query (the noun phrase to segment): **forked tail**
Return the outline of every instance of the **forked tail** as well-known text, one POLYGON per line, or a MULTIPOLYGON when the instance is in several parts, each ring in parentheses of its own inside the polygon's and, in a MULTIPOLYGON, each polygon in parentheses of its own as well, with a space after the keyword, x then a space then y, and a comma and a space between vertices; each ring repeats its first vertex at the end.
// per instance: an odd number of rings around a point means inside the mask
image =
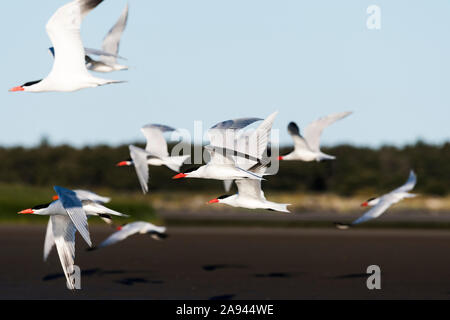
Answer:
POLYGON ((316 157, 316 161, 328 160, 332 160, 336 159, 336 157, 331 155, 326 154, 321 152, 317 158, 316 157))
POLYGON ((191 155, 185 155, 183 156, 178 156, 163 158, 164 164, 165 165, 172 170, 176 172, 179 172, 182 165, 190 156, 191 155))
POLYGON ((97 85, 101 86, 110 84, 114 84, 125 83, 129 81, 121 80, 112 80, 108 79, 96 78, 97 85))
POLYGON ((288 204, 289 205, 291 204, 272 203, 270 205, 270 209, 275 211, 284 212, 290 213, 290 212, 287 208, 288 204))

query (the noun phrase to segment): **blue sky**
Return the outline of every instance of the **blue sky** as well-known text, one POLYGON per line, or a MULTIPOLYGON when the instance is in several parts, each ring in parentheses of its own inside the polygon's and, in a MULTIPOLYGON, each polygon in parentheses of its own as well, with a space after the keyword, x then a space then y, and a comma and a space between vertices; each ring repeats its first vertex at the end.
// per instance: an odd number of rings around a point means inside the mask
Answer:
MULTIPOLYGON (((120 54, 128 58, 129 71, 108 74, 103 77, 128 81, 128 83, 84 90, 73 93, 9 93, 8 88, 47 76, 53 62, 46 50, 51 44, 45 31, 46 22, 57 8, 68 1, 62 0, 30 1, 30 0, 7 1, 3 6, 2 28, 5 32, 0 96, 2 111, 0 119, 0 145, 35 145, 45 134, 53 144, 68 143, 78 146, 105 143, 114 145, 143 139, 138 128, 147 123, 160 123, 193 130, 195 120, 202 120, 207 128, 222 120, 247 116, 265 117, 276 109, 280 111, 274 126, 280 129, 282 144, 292 143, 285 129, 288 121, 295 120, 301 128, 314 119, 329 113, 351 110, 356 113, 325 130, 323 144, 332 145, 345 142, 360 145, 378 146, 382 144, 400 145, 421 139, 434 143, 441 143, 450 139, 450 2, 442 0, 430 1, 400 1, 326 0, 319 1, 275 0, 170 0, 166 1, 130 0, 129 24, 122 38, 120 54), (368 30, 366 8, 373 3, 381 7, 381 30, 368 30)), ((121 13, 127 0, 106 0, 87 16, 82 26, 83 43, 88 47, 100 47, 102 39, 121 13)))

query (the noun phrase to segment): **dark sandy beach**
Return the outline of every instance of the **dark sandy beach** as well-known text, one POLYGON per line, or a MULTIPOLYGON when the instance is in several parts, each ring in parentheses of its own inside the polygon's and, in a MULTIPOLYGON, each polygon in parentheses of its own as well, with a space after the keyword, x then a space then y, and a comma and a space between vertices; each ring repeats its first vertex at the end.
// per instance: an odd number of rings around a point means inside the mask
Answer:
MULTIPOLYGON (((81 239, 77 239, 76 263, 82 270, 81 290, 74 292, 67 291, 56 251, 52 252, 47 263, 42 262, 42 255, 45 225, 4 225, 0 227, 1 247, 0 280, 0 298, 5 299, 242 299, 406 299, 450 299, 450 230, 351 230, 286 228, 248 228, 174 227, 168 229, 170 237, 164 241, 157 241, 145 236, 137 236, 102 250, 87 252, 81 239), (366 267, 373 264, 379 265, 381 269, 381 290, 368 290, 366 286, 366 267)), ((112 230, 102 225, 92 225, 91 230, 94 243, 100 243, 112 230)))

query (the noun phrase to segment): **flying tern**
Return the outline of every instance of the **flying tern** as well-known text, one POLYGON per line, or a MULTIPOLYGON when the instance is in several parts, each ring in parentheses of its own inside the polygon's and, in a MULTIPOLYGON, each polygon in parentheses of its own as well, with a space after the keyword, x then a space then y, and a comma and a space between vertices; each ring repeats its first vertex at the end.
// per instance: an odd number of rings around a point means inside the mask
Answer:
POLYGON ((368 211, 362 216, 354 221, 350 224, 336 223, 336 227, 340 229, 346 229, 351 226, 359 224, 376 218, 382 215, 389 207, 398 202, 406 198, 412 198, 418 195, 414 194, 407 192, 410 191, 415 187, 417 180, 415 173, 411 169, 409 177, 406 183, 400 187, 382 196, 376 198, 372 198, 368 200, 361 204, 361 206, 365 207, 369 206, 373 208, 368 211))
POLYGON ((110 30, 103 40, 102 49, 99 53, 100 57, 98 61, 93 59, 89 56, 89 52, 97 52, 91 49, 86 50, 86 55, 85 57, 87 68, 92 71, 105 73, 110 72, 129 69, 128 67, 117 63, 118 54, 121 37, 127 23, 129 6, 127 4, 121 15, 116 23, 110 30))
POLYGON ((103 248, 110 245, 114 244, 136 234, 148 234, 152 236, 152 238, 159 240, 167 237, 166 232, 166 228, 161 226, 157 226, 150 223, 141 221, 137 221, 118 227, 116 232, 111 235, 100 244, 97 248, 103 248))
MULTIPOLYGON (((248 135, 244 134, 238 136, 238 131, 257 121, 263 120, 259 118, 243 118, 224 121, 217 124, 208 131, 210 144, 204 148, 209 152, 210 160, 207 164, 193 170, 175 175, 172 179, 189 178, 197 178, 223 180, 248 179, 255 179, 260 180, 264 178, 248 170, 250 166, 261 162, 266 152, 272 126, 278 111, 267 117, 252 134, 248 135)), ((230 183, 225 181, 225 185, 230 183)))
MULTIPOLYGON (((261 187, 261 180, 249 179, 240 179, 235 181, 238 191, 235 195, 224 195, 209 201, 209 203, 221 203, 236 207, 240 207, 250 209, 265 209, 273 211, 288 212, 287 206, 291 204, 284 204, 267 201, 261 187)), ((266 165, 257 165, 254 169, 250 169, 251 171, 256 172, 261 175, 265 174, 266 165)))
POLYGON ((313 161, 330 160, 335 159, 335 157, 324 153, 320 150, 320 138, 323 130, 333 123, 351 114, 353 112, 343 112, 329 115, 318 119, 307 126, 303 137, 301 134, 299 128, 295 122, 290 122, 288 126, 288 131, 294 141, 294 150, 289 154, 279 157, 279 160, 290 160, 313 161))
POLYGON ((32 208, 20 211, 19 214, 32 214, 50 216, 53 241, 56 245, 57 250, 68 285, 69 289, 75 289, 75 286, 71 279, 71 275, 74 266, 75 252, 75 234, 77 230, 89 246, 92 246, 88 226, 86 213, 83 208, 83 205, 81 201, 72 190, 66 189, 55 185, 54 189, 58 196, 58 200, 43 205, 39 205, 32 208))
POLYGON ((142 190, 144 194, 148 192, 148 188, 149 172, 148 165, 156 166, 160 166, 164 165, 176 172, 179 172, 181 166, 191 155, 177 156, 171 156, 169 155, 167 143, 163 135, 164 132, 169 132, 177 130, 166 125, 154 124, 149 124, 141 128, 141 131, 147 140, 145 150, 132 145, 129 146, 130 154, 130 159, 118 163, 117 166, 129 166, 134 165, 142 190))
POLYGON ((46 92, 53 91, 68 92, 114 83, 118 83, 123 81, 104 79, 95 77, 88 72, 85 62, 85 51, 81 40, 80 29, 83 18, 103 0, 74 0, 59 8, 53 15, 48 22, 46 28, 49 37, 53 45, 55 58, 52 69, 46 78, 40 80, 27 82, 23 85, 14 87, 9 91, 16 92, 20 91, 31 92, 46 92))

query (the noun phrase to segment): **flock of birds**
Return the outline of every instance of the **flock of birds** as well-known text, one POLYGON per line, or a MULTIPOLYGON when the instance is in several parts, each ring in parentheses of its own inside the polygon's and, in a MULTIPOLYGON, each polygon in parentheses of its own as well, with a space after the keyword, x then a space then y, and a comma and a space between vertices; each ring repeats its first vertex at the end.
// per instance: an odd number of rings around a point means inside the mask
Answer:
MULTIPOLYGON (((166 125, 152 124, 144 126, 141 130, 147 141, 145 149, 129 145, 130 159, 119 162, 117 166, 134 166, 143 193, 148 192, 149 171, 148 166, 166 166, 177 173, 172 179, 193 178, 222 180, 227 192, 234 181, 238 190, 237 194, 217 197, 209 202, 251 209, 264 209, 288 213, 287 204, 276 203, 267 200, 261 187, 261 182, 265 176, 276 174, 268 169, 275 160, 289 160, 310 161, 333 160, 334 156, 323 153, 320 149, 320 138, 323 130, 333 123, 347 116, 352 112, 335 113, 319 119, 308 125, 302 135, 298 126, 292 121, 288 126, 288 131, 294 142, 294 150, 289 154, 273 159, 268 155, 268 146, 273 123, 278 112, 274 112, 265 119, 255 118, 242 118, 220 122, 208 130, 210 144, 205 148, 209 154, 210 159, 206 164, 192 170, 180 173, 180 168, 190 155, 170 156, 164 134, 176 130, 166 125), (256 129, 244 132, 244 128, 258 121, 262 121, 256 129)), ((118 55, 120 39, 128 21, 128 4, 119 19, 105 37, 101 50, 84 48, 80 33, 81 22, 88 13, 104 0, 74 0, 59 8, 48 21, 46 28, 53 46, 49 49, 54 58, 53 68, 44 79, 25 83, 9 90, 13 92, 23 91, 32 92, 62 91, 67 92, 104 85, 123 82, 95 77, 88 70, 103 73, 128 69, 116 61, 122 58, 118 55), (99 60, 93 60, 92 55, 99 56, 99 60)), ((19 213, 49 216, 44 247, 44 262, 55 245, 70 289, 75 289, 74 280, 71 276, 74 271, 75 247, 75 235, 77 231, 89 246, 92 247, 87 218, 93 216, 99 217, 112 225, 112 216, 129 217, 125 214, 109 209, 104 205, 111 200, 86 190, 70 190, 55 185, 56 194, 51 202, 20 211, 19 213)), ((408 192, 413 189, 416 183, 416 176, 412 170, 407 182, 402 186, 385 195, 367 200, 361 206, 373 206, 364 215, 350 224, 336 223, 336 227, 343 229, 378 217, 392 205, 403 199, 416 196, 408 192)), ((148 234, 157 239, 166 237, 166 228, 141 221, 137 221, 121 226, 96 248, 106 247, 135 234, 148 234)))

